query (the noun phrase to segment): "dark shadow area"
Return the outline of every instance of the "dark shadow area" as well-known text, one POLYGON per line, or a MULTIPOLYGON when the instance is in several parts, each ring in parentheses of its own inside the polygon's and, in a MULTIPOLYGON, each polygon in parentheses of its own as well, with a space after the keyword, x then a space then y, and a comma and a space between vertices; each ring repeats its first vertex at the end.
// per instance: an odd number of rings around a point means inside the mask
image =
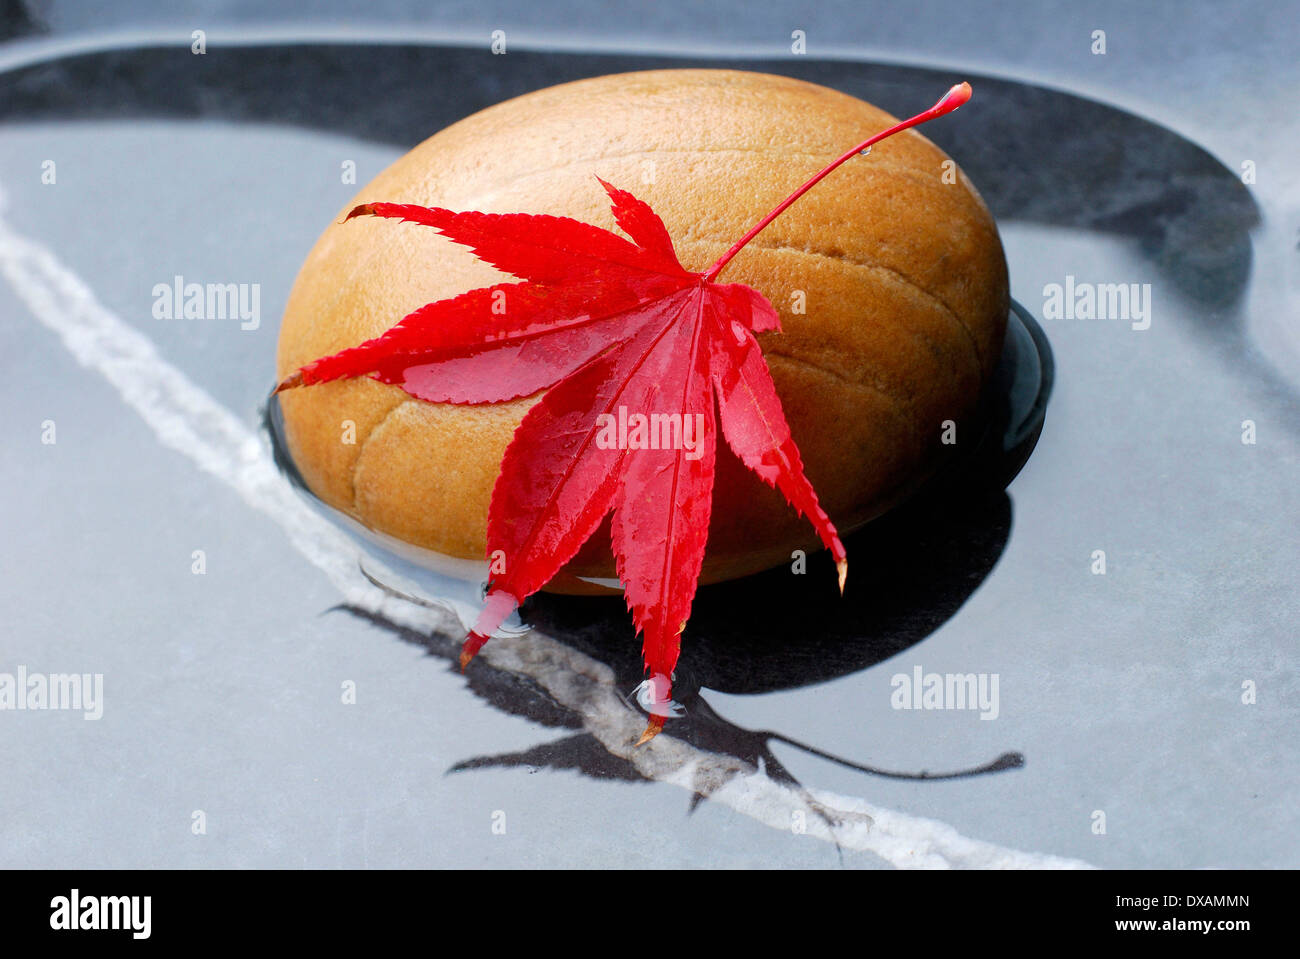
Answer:
MULTIPOLYGON (((787 565, 738 580, 701 588, 693 605, 674 682, 674 697, 689 709, 700 687, 736 694, 760 693, 818 683, 863 670, 914 645, 950 619, 993 568, 1005 546, 1011 526, 1011 502, 1005 493, 951 502, 936 493, 913 501, 845 539, 853 563, 843 599, 838 593, 833 562, 824 551, 807 558, 807 572, 798 575, 787 565)), ((523 606, 524 622, 610 665, 623 685, 634 686, 644 677, 639 643, 632 636, 629 616, 622 597, 575 597, 538 593, 523 606)))
MULTIPOLYGON (((1004 419, 995 417, 978 448, 904 505, 846 539, 849 554, 860 558, 842 599, 837 593, 833 564, 825 553, 810 557, 803 575, 782 567, 737 581, 702 588, 697 595, 674 682, 674 695, 686 712, 668 723, 665 733, 703 750, 737 759, 737 770, 761 770, 773 780, 802 792, 803 786, 774 755, 778 743, 865 774, 909 780, 958 779, 1022 767, 1025 758, 1015 751, 957 771, 891 770, 854 762, 772 731, 744 729, 716 713, 704 692, 757 693, 818 683, 863 670, 920 642, 954 615, 994 567, 1010 535, 1012 511, 999 468, 1028 454, 1025 449, 1003 449, 1004 419)), ((493 707, 572 734, 523 752, 470 758, 453 765, 452 772, 489 767, 570 770, 592 777, 642 781, 636 767, 611 753, 583 729, 583 716, 554 700, 527 677, 496 669, 480 658, 465 672, 469 690, 493 707)), ((617 688, 629 699, 645 673, 638 643, 622 598, 583 598, 538 594, 522 610, 526 624, 612 668, 617 688)), ((336 607, 387 631, 457 668, 461 637, 418 632, 356 606, 336 607)), ((722 783, 698 783, 692 808, 722 783)))
MULTIPOLYGON (((945 771, 885 769, 848 760, 773 731, 744 729, 716 713, 702 693, 706 688, 731 693, 756 693, 825 681, 865 669, 919 642, 948 620, 983 581, 1004 550, 1011 526, 1011 503, 1005 492, 985 490, 953 499, 953 475, 900 509, 847 539, 849 554, 863 558, 842 599, 837 595, 833 565, 824 553, 810 558, 805 575, 782 569, 702 589, 696 599, 673 689, 686 714, 670 721, 665 733, 705 751, 737 759, 740 770, 762 770, 774 780, 797 790, 803 787, 772 752, 779 743, 865 774, 909 780, 955 779, 1019 768, 1024 756, 1011 752, 969 768, 945 771)), ((476 659, 464 676, 472 693, 503 712, 527 718, 549 728, 573 730, 572 734, 519 753, 473 757, 453 765, 451 772, 493 767, 568 770, 599 778, 643 781, 635 767, 610 753, 583 728, 583 716, 556 702, 531 680, 476 659)), ((621 598, 578 598, 538 594, 525 605, 524 620, 531 626, 612 668, 617 687, 628 697, 644 676, 640 648, 621 598)), ((423 648, 455 670, 462 637, 422 633, 354 606, 336 607, 423 648)), ((722 783, 698 784, 694 805, 722 783)))
MULTIPOLYGON (((757 692, 823 681, 862 670, 922 640, 950 617, 979 585, 1000 556, 1010 530, 1011 502, 1004 492, 943 504, 927 496, 852 537, 846 545, 853 555, 874 556, 872 574, 859 577, 841 602, 835 592, 833 567, 825 556, 814 557, 805 576, 779 570, 700 591, 684 643, 674 691, 686 714, 670 721, 665 733, 703 750, 736 759, 735 775, 761 770, 774 781, 804 793, 803 787, 773 752, 778 743, 867 775, 919 781, 959 779, 1023 767, 1025 757, 1014 751, 965 769, 895 771, 852 761, 769 730, 747 730, 718 714, 701 693, 701 686, 736 693, 757 692)), ((465 759, 451 766, 450 773, 486 768, 570 770, 593 778, 646 782, 633 764, 611 753, 584 728, 583 715, 557 702, 524 675, 497 669, 480 658, 464 673, 469 691, 497 709, 570 734, 524 751, 465 759)), ((541 594, 528 604, 526 619, 534 628, 612 667, 618 688, 628 695, 643 677, 643 664, 622 599, 585 600, 541 594)), ((422 648, 455 671, 462 637, 416 631, 357 606, 335 607, 422 648)), ((691 809, 725 781, 697 781, 691 809)), ((806 797, 834 825, 834 816, 806 797)))

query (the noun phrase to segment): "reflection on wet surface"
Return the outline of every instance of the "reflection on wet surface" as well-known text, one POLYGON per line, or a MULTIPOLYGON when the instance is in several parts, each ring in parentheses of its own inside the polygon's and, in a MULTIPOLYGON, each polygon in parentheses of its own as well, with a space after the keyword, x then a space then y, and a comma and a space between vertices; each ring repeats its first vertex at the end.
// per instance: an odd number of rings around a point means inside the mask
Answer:
MULTIPOLYGON (((1034 444, 1036 429, 1009 448, 1003 445, 1010 409, 1003 404, 976 452, 937 479, 905 505, 847 538, 846 547, 860 559, 842 600, 836 593, 833 564, 826 553, 813 555, 803 576, 782 567, 743 579, 702 588, 697 595, 675 679, 675 692, 685 714, 669 722, 668 733, 698 749, 727 756, 789 787, 801 786, 772 752, 772 743, 782 743, 866 774, 914 780, 953 779, 1017 768, 1025 762, 1020 753, 1008 753, 960 770, 889 770, 853 762, 774 731, 747 730, 727 721, 707 703, 706 689, 735 694, 760 693, 824 682, 868 668, 923 640, 952 616, 981 583, 1001 555, 1012 527, 1011 501, 1002 488, 1034 444)), ((644 668, 623 599, 542 595, 531 597, 521 612, 526 625, 607 666, 629 709, 644 668)), ((630 763, 611 754, 590 735, 580 732, 521 753, 475 757, 457 762, 455 770, 496 767, 572 769, 596 777, 638 781, 644 778, 630 763)), ((548 727, 582 730, 585 717, 550 697, 526 676, 475 662, 465 674, 470 691, 497 708, 548 727)), ((339 607, 455 665, 463 635, 417 632, 368 609, 345 605, 339 607)), ((282 466, 290 468, 271 417, 273 444, 282 466)), ((437 606, 438 601, 408 596, 412 602, 437 606)))

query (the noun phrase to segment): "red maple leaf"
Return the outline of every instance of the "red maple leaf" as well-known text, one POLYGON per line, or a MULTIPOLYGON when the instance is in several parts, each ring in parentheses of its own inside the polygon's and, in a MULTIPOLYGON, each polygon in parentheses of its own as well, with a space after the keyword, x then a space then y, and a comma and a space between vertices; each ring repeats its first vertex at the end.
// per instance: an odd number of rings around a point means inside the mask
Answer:
POLYGON ((486 554, 505 559, 490 583, 484 609, 463 646, 463 669, 508 615, 560 571, 612 510, 612 542, 620 581, 639 633, 655 706, 641 743, 660 731, 670 698, 671 679, 702 566, 710 517, 718 427, 734 454, 809 519, 836 562, 842 592, 847 568, 845 549, 806 476, 755 333, 780 330, 778 314, 762 293, 746 285, 716 283, 719 272, 759 231, 840 164, 887 136, 958 108, 970 97, 970 86, 960 83, 932 108, 855 146, 793 193, 703 273, 683 269, 664 224, 646 203, 602 180, 618 225, 630 238, 565 217, 465 212, 396 203, 365 203, 348 214, 395 218, 431 227, 520 282, 501 283, 423 306, 377 338, 312 362, 284 380, 278 390, 367 375, 429 402, 471 404, 502 402, 547 391, 525 416, 506 451, 490 504, 486 554))

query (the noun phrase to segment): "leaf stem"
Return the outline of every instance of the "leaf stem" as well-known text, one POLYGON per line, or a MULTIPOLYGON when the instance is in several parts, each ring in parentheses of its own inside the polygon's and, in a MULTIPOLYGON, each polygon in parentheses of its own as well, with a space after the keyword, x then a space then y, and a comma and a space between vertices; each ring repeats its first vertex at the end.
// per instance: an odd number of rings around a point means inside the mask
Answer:
POLYGON ((901 131, 954 111, 970 99, 972 91, 969 83, 963 82, 954 86, 931 108, 869 138, 846 152, 811 178, 790 195, 762 219, 701 275, 706 282, 714 280, 731 259, 737 254, 759 233, 809 190, 838 167, 874 144, 901 131))

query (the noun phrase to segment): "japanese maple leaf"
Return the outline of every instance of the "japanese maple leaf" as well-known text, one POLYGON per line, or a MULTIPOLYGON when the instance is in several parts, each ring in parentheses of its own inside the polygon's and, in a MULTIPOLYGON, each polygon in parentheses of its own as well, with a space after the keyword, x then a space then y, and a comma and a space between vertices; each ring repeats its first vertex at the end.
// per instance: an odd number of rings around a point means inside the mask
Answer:
POLYGON ((487 555, 504 557, 504 570, 492 576, 482 612, 463 646, 462 669, 517 606, 553 578, 610 513, 615 565, 639 634, 650 682, 651 716, 642 743, 661 729, 671 701, 671 680, 704 558, 711 509, 718 430, 736 456, 807 518, 836 562, 842 592, 847 569, 845 549, 808 480, 755 333, 781 330, 777 311, 762 293, 746 285, 717 283, 718 273, 758 232, 831 171, 873 142, 957 108, 969 98, 970 86, 961 83, 930 109, 854 147, 786 199, 705 272, 689 272, 680 263, 665 225, 648 204, 600 179, 624 236, 562 216, 468 212, 382 202, 359 205, 348 214, 394 218, 432 228, 520 282, 502 282, 423 306, 377 338, 307 364, 280 384, 276 391, 362 375, 395 385, 425 402, 466 404, 498 403, 547 391, 524 417, 503 457, 488 513, 487 555))

